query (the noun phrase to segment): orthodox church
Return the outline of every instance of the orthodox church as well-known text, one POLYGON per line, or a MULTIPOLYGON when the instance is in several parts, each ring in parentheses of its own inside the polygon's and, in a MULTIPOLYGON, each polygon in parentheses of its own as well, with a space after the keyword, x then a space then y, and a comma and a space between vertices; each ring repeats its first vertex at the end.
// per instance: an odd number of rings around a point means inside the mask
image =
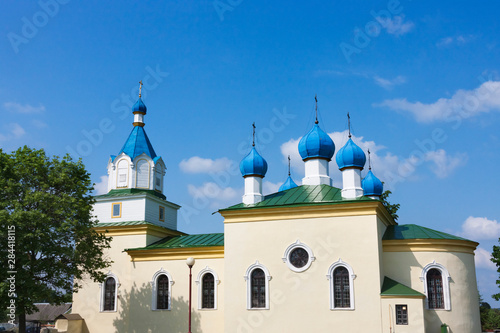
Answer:
POLYGON ((366 167, 366 154, 350 137, 338 151, 334 159, 342 174, 342 188, 333 188, 328 169, 335 152, 335 145, 316 120, 309 132, 303 136, 297 147, 304 163, 305 176, 300 187, 289 176, 276 194, 262 195, 262 182, 269 166, 254 144, 239 166, 245 183, 242 203, 218 211, 224 218, 224 233, 188 235, 177 229, 177 213, 180 206, 167 200, 164 191, 165 163, 155 151, 144 129, 147 109, 140 96, 133 108, 133 129, 120 151, 108 159, 108 193, 96 196, 94 212, 99 222, 95 230, 112 237, 111 247, 107 254, 113 261, 104 282, 82 281, 85 287, 73 296, 73 312, 83 317, 82 332, 192 332, 201 333, 332 332, 462 333, 481 332, 474 258, 476 242, 413 224, 397 224, 381 202, 383 185, 370 168, 363 179, 361 171, 366 167))

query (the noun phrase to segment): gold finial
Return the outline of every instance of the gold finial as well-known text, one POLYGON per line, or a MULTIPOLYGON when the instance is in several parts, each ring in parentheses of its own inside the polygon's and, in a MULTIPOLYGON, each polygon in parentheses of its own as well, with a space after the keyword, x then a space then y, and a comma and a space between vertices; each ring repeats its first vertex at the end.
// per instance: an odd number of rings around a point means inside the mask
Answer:
POLYGON ((253 141, 252 145, 254 148, 255 144, 255 130, 256 128, 255 123, 254 121, 252 125, 253 129, 253 141))
POLYGON ((319 123, 318 118, 317 101, 318 103, 317 96, 315 93, 315 116, 316 114, 315 124, 318 124, 319 123))
POLYGON ((143 85, 142 81, 143 80, 139 81, 140 86, 139 91, 139 98, 141 98, 142 85, 143 85))

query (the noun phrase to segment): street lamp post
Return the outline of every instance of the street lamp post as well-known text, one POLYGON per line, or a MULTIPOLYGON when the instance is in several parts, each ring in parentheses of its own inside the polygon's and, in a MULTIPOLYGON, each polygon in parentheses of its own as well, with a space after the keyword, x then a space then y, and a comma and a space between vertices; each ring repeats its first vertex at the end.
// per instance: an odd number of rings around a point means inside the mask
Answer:
POLYGON ((191 310, 192 290, 192 267, 193 267, 195 263, 195 259, 193 257, 189 257, 188 259, 187 257, 186 264, 188 265, 189 269, 189 328, 188 333, 192 333, 191 330, 191 310))

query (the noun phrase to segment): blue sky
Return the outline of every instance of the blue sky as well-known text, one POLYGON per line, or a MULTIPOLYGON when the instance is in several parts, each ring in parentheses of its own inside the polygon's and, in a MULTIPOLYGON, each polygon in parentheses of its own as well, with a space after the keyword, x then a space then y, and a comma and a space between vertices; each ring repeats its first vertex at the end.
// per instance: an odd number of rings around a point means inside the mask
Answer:
MULTIPOLYGON (((338 2, 311 1, 302 3, 237 0, 197 1, 94 1, 44 0, 38 1, 6 1, 0 16, 0 108, 3 120, 0 126, 0 146, 8 152, 22 145, 46 149, 50 154, 82 157, 99 191, 103 189, 109 155, 118 153, 132 127, 131 106, 137 98, 139 80, 144 80, 143 99, 148 108, 145 128, 156 151, 168 165, 164 190, 169 200, 182 205, 178 228, 189 233, 222 232, 222 217, 211 212, 240 201, 244 183, 236 167, 250 147, 252 121, 257 125, 257 147, 270 166, 263 185, 266 193, 274 192, 287 177, 286 155, 292 155, 292 177, 299 184, 305 170, 296 149, 299 138, 309 130, 314 120, 314 94, 318 95, 320 126, 333 137, 337 150, 347 141, 347 112, 351 113, 353 138, 364 149, 372 150, 373 171, 392 191, 391 201, 401 204, 399 223, 417 224, 480 241, 476 256, 479 289, 485 300, 499 307, 489 296, 497 292, 495 267, 487 259, 500 234, 500 213, 494 198, 497 194, 500 141, 500 67, 499 4, 492 1, 459 5, 451 1, 428 4, 413 1, 360 1, 338 2)), ((334 161, 330 165, 334 185, 340 186, 340 174, 334 161)))

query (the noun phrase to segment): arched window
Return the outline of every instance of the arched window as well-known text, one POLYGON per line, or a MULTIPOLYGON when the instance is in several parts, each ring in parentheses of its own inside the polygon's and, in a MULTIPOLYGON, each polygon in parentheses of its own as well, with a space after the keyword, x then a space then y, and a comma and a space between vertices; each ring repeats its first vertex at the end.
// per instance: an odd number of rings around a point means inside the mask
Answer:
POLYGON ((335 269, 333 273, 334 293, 334 308, 350 308, 350 292, 349 273, 345 267, 340 266, 335 269))
POLYGON ((449 282, 450 276, 446 268, 442 265, 434 261, 434 262, 425 266, 421 275, 421 279, 424 283, 424 290, 427 297, 426 307, 427 309, 444 310, 451 310, 450 294, 449 289, 449 282))
POLYGON ((339 259, 340 260, 331 265, 328 271, 327 278, 330 282, 330 310, 354 310, 354 292, 353 281, 356 276, 353 272, 352 268, 346 263, 339 259))
POLYGON ((170 310, 172 291, 172 286, 174 283, 170 274, 166 271, 162 268, 153 275, 153 279, 149 282, 153 288, 153 298, 151 304, 151 310, 170 310))
POLYGON ((128 170, 129 168, 127 159, 123 159, 118 162, 117 167, 117 187, 127 187, 128 185, 128 170))
POLYGON ((214 308, 214 287, 215 281, 214 276, 210 273, 208 273, 203 276, 202 281, 202 308, 210 309, 214 308))
POLYGON ((139 188, 149 188, 150 174, 149 162, 145 159, 141 159, 137 161, 136 168, 137 175, 136 178, 136 187, 139 188))
POLYGON ((198 309, 208 309, 213 310, 217 309, 217 293, 218 285, 220 282, 217 273, 212 269, 207 266, 199 272, 196 282, 198 286, 198 309))
POLYGON ((101 298, 100 311, 116 311, 117 305, 117 289, 119 286, 118 280, 114 274, 108 272, 108 275, 104 282, 100 284, 101 292, 101 298))
POLYGON ((163 274, 158 277, 157 282, 157 290, 156 288, 157 294, 157 309, 168 309, 169 304, 168 300, 169 292, 169 280, 167 276, 163 274))
POLYGON ((246 282, 247 280, 247 309, 269 309, 269 281, 271 277, 266 267, 262 265, 257 261, 252 265, 248 268, 245 277, 246 282))

